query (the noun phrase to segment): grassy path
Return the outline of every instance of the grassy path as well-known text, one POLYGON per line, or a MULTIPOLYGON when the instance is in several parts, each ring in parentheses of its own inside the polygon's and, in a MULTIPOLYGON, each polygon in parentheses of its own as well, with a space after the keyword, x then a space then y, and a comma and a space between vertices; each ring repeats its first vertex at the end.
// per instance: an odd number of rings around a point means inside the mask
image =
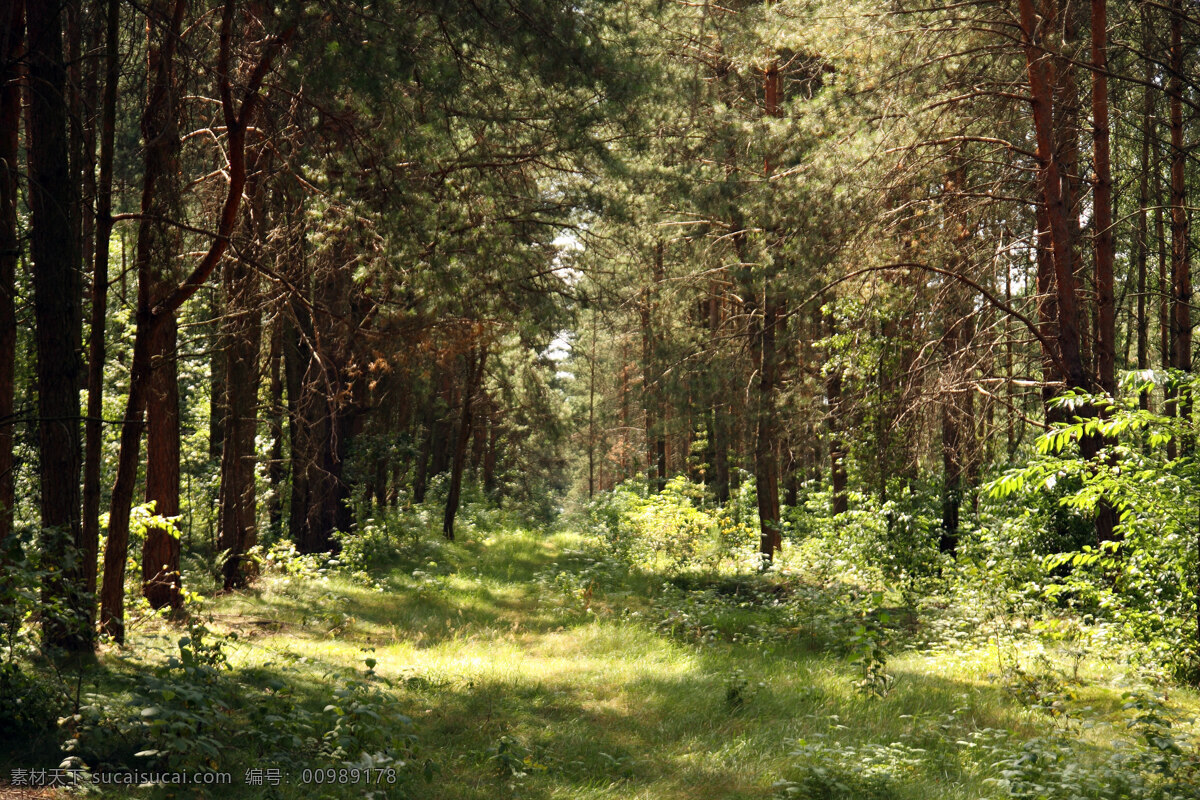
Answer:
POLYGON ((583 580, 553 582, 553 572, 577 573, 590 565, 577 536, 516 533, 439 549, 371 587, 333 577, 317 584, 280 577, 265 579, 256 593, 221 599, 215 610, 214 627, 241 634, 230 661, 242 669, 287 663, 319 693, 322 677, 337 669, 364 670, 368 658, 411 717, 421 756, 436 762, 437 772, 419 796, 434 798, 679 798, 759 798, 791 796, 865 798, 970 798, 1003 796, 994 764, 1032 738, 1063 736, 1085 742, 1082 758, 1106 759, 1122 701, 1112 665, 1084 663, 1084 679, 1061 701, 1073 707, 1087 705, 1098 726, 1073 727, 1070 718, 1035 710, 996 681, 994 656, 985 649, 895 656, 887 663, 896 683, 885 699, 869 698, 854 690, 855 668, 800 637, 763 642, 757 635, 755 610, 734 611, 742 635, 707 642, 668 636, 649 623, 656 613, 641 598, 662 581, 641 576, 598 590, 583 580))

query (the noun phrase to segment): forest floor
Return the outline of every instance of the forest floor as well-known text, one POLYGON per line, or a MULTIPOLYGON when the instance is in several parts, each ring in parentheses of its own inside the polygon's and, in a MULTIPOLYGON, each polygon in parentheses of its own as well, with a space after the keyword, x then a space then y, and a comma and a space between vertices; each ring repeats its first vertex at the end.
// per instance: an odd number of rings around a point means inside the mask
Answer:
MULTIPOLYGON (((403 785, 346 785, 347 778, 301 775, 303 765, 237 761, 233 787, 185 793, 204 796, 370 796, 495 800, 510 798, 734 799, 783 797, 947 800, 1018 796, 1023 782, 1057 787, 1039 796, 1054 797, 1064 780, 1109 782, 1113 770, 1132 772, 1128 704, 1151 702, 1151 715, 1183 717, 1200 707, 1194 694, 1171 689, 1167 706, 1124 694, 1137 682, 1128 666, 1090 651, 1016 642, 1010 652, 965 633, 937 645, 899 646, 879 664, 861 659, 884 629, 855 627, 849 648, 821 640, 818 626, 796 628, 778 613, 786 579, 750 576, 681 580, 619 568, 593 541, 571 533, 508 532, 429 546, 371 579, 343 574, 264 576, 252 591, 218 597, 205 612, 210 631, 237 635, 222 648, 229 667, 270 694, 285 681, 300 705, 341 715, 350 696, 365 700, 345 717, 384 731, 398 725, 411 744, 403 785), (251 769, 280 769, 281 785, 246 785, 251 769), (380 700, 404 717, 387 717, 380 700)), ((109 668, 135 671, 165 659, 180 633, 165 627, 141 632, 125 655, 108 654, 109 668)), ((1171 735, 1181 741, 1191 724, 1176 719, 1171 735)), ((221 749, 213 768, 231 768, 221 749)), ((220 749, 222 732, 204 731, 220 749)))

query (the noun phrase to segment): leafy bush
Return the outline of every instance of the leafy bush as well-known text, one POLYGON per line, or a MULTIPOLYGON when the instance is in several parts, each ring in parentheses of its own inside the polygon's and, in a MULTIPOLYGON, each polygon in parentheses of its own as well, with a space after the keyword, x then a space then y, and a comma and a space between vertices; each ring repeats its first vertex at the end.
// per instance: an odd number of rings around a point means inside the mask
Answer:
MULTIPOLYGON (((1180 375, 1161 376, 1135 373, 1125 379, 1127 394, 1124 401, 1075 395, 1062 399, 1070 410, 1086 404, 1103 409, 1103 416, 1057 426, 1038 440, 1039 458, 996 479, 988 488, 993 498, 1010 503, 1050 492, 1065 484, 1074 488, 1060 497, 1059 505, 1084 518, 1092 518, 1104 502, 1119 513, 1118 540, 1091 543, 1045 554, 1033 563, 1040 568, 1041 594, 1048 601, 1121 624, 1130 637, 1141 644, 1148 659, 1169 664, 1179 677, 1195 681, 1200 675, 1200 663, 1197 659, 1196 617, 1200 571, 1195 544, 1195 498, 1200 479, 1197 460, 1180 447, 1184 454, 1172 459, 1167 443, 1195 441, 1197 432, 1193 421, 1139 409, 1136 394, 1156 381, 1184 382, 1180 375), (1095 460, 1081 459, 1076 445, 1085 435, 1103 435, 1108 443, 1095 460)), ((1200 380, 1187 379, 1192 392, 1200 391, 1200 380)))
POLYGON ((602 536, 613 554, 635 566, 676 572, 696 568, 706 562, 714 564, 743 552, 750 530, 733 511, 727 509, 713 512, 703 509, 705 490, 703 486, 689 482, 686 477, 678 476, 668 481, 663 491, 646 497, 632 482, 627 482, 593 500, 588 509, 591 524, 602 536))
POLYGON ((64 748, 74 766, 92 771, 141 769, 165 772, 199 771, 267 763, 296 773, 304 769, 359 766, 365 761, 400 772, 408 779, 431 767, 414 761, 418 739, 411 733, 412 720, 401 712, 398 702, 374 673, 374 659, 367 659, 367 676, 329 675, 331 687, 324 710, 316 711, 278 672, 262 668, 238 672, 229 667, 226 650, 236 644, 236 637, 215 636, 202 626, 194 624, 178 643, 178 653, 160 667, 134 675, 124 693, 90 694, 77 714, 62 720, 68 735, 64 748))

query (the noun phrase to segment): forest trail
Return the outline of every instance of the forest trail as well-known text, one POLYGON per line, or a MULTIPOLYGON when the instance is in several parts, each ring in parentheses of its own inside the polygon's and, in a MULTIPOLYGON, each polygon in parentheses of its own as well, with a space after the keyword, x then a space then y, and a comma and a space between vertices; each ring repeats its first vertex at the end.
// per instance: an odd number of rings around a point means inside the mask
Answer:
MULTIPOLYGON (((451 545, 438 542, 372 585, 340 578, 266 577, 255 593, 225 597, 215 607, 213 628, 240 632, 230 663, 243 668, 285 663, 319 681, 339 670, 363 671, 368 664, 413 720, 418 756, 435 764, 428 798, 761 798, 786 796, 789 787, 811 793, 813 780, 880 798, 974 798, 994 796, 994 762, 1033 736, 1084 735, 1067 717, 1044 713, 996 678, 996 655, 986 647, 896 654, 886 664, 896 682, 884 698, 873 698, 855 688, 861 669, 841 652, 830 652, 810 636, 770 629, 773 617, 752 598, 716 611, 702 604, 715 593, 675 590, 664 576, 623 572, 578 535, 506 532, 451 545)), ((1087 663, 1082 681, 1057 701, 1114 721, 1122 703, 1109 666, 1087 663)), ((1086 735, 1103 751, 1109 743, 1103 724, 1086 735)))

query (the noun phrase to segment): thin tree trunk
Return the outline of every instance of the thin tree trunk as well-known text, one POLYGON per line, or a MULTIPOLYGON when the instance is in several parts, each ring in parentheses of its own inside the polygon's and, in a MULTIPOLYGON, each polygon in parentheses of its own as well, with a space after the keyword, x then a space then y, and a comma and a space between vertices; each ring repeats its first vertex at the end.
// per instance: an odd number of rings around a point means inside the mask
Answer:
POLYGON ((653 317, 658 309, 653 295, 663 278, 663 244, 660 240, 656 245, 652 277, 653 283, 644 290, 642 303, 640 308, 641 320, 643 367, 643 402, 645 413, 645 441, 647 484, 648 492, 661 491, 665 487, 666 475, 664 427, 661 379, 657 369, 657 356, 653 317))
POLYGON ((120 76, 119 45, 120 0, 108 0, 105 25, 105 74, 101 110, 99 145, 99 175, 96 190, 96 208, 87 383, 87 419, 85 425, 85 449, 83 483, 83 531, 88 592, 94 595, 97 588, 97 566, 99 542, 99 517, 103 444, 103 389, 106 354, 106 329, 109 276, 109 249, 113 225, 112 216, 113 173, 116 103, 120 76))
MULTIPOLYGON (((223 566, 224 588, 228 590, 243 587, 248 579, 244 557, 257 540, 255 476, 259 373, 259 361, 262 334, 261 309, 258 274, 252 263, 257 261, 266 233, 266 213, 260 177, 251 177, 247 191, 248 212, 245 217, 248 257, 230 260, 225 266, 226 312, 222 320, 226 376, 225 407, 227 411, 223 438, 219 499, 219 545, 227 555, 223 566)), ((261 154, 255 157, 251 172, 256 174, 261 166, 261 154)))
MULTIPOLYGON (((1113 187, 1110 154, 1109 108, 1107 81, 1107 0, 1091 0, 1092 97, 1093 115, 1093 157, 1096 180, 1093 196, 1093 211, 1095 218, 1094 246, 1097 324, 1096 348, 1097 362, 1097 380, 1100 390, 1115 399, 1117 389, 1115 367, 1116 343, 1116 307, 1114 293, 1113 187)), ((1097 540, 1103 542, 1112 540, 1117 523, 1116 510, 1105 497, 1097 505, 1095 521, 1097 540)), ((1092 441, 1081 441, 1081 452, 1095 454, 1105 443, 1104 437, 1097 433, 1084 438, 1092 441)))
MULTIPOLYGON (((1188 153, 1185 147, 1182 105, 1183 85, 1183 44, 1182 40, 1183 18, 1182 0, 1172 0, 1170 28, 1170 73, 1167 88, 1169 107, 1171 146, 1171 179, 1172 303, 1171 327, 1172 335, 1172 367, 1184 373, 1191 373, 1191 282, 1188 246, 1189 224, 1186 203, 1186 165, 1188 153)), ((1177 413, 1182 419, 1190 420, 1192 408, 1191 392, 1185 385, 1178 389, 1177 413)), ((1180 441, 1180 453, 1189 454, 1193 448, 1193 437, 1187 436, 1180 441)))
POLYGON ((589 500, 593 498, 595 489, 595 461, 596 439, 595 407, 597 323, 597 314, 593 311, 592 320, 592 331, 589 366, 588 439, 587 451, 588 459, 588 494, 589 500))
POLYGON ((270 500, 268 506, 268 519, 272 535, 280 535, 283 522, 283 499, 285 475, 283 418, 285 411, 283 403, 283 319, 277 319, 271 330, 271 340, 268 358, 269 382, 269 428, 272 442, 267 476, 270 489, 270 500))
POLYGON ((1116 313, 1114 285, 1113 186, 1111 167, 1107 68, 1107 0, 1091 0, 1091 16, 1093 154, 1096 181, 1093 194, 1095 275, 1098 330, 1096 345, 1097 365, 1097 381, 1100 389, 1114 398, 1116 394, 1116 313))
MULTIPOLYGON (((828 411, 827 415, 828 445, 830 472, 831 512, 835 515, 848 512, 847 477, 845 459, 847 455, 842 433, 842 369, 835 363, 828 371, 825 384, 828 411)), ((829 312, 825 318, 827 336, 832 337, 836 332, 833 314, 829 312)))
POLYGON ((428 476, 428 470, 434 434, 433 430, 436 404, 436 391, 433 387, 439 377, 435 373, 431 382, 422 416, 422 424, 420 430, 423 431, 414 472, 413 491, 413 502, 417 504, 423 503, 427 492, 428 476))
POLYGON ((21 113, 20 65, 24 57, 24 0, 3 0, 0 4, 0 107, 0 547, 12 530, 15 504, 14 456, 15 371, 17 336, 16 299, 16 271, 21 245, 18 233, 18 170, 21 113))
MULTIPOLYGON (((1136 227, 1133 245, 1135 266, 1137 271, 1136 329, 1137 335, 1137 367, 1139 371, 1149 370, 1149 328, 1146 302, 1147 296, 1148 233, 1149 175, 1154 166, 1151 161, 1150 140, 1154 134, 1153 127, 1154 98, 1152 85, 1154 74, 1153 62, 1147 56, 1143 71, 1140 165, 1138 180, 1138 208, 1136 216, 1136 227)), ((1149 9, 1143 6, 1141 12, 1143 29, 1142 34, 1143 48, 1148 50, 1151 40, 1149 9)), ((1150 394, 1148 390, 1139 393, 1139 405, 1144 411, 1149 409, 1150 394)))
MULTIPOLYGON (((708 414, 709 436, 712 446, 713 491, 716 502, 721 506, 729 501, 730 484, 728 423, 725 409, 727 377, 722 369, 710 367, 711 379, 715 385, 709 387, 713 394, 708 414)), ((710 348, 714 353, 719 352, 719 339, 721 327, 721 284, 715 279, 709 283, 708 324, 710 348)))
POLYGON ((454 540, 454 523, 460 500, 462 479, 472 421, 472 401, 481 383, 487 355, 487 345, 474 345, 472 356, 468 361, 467 378, 464 390, 458 431, 457 435, 443 522, 443 535, 449 540, 454 540))
POLYGON ((288 521, 288 537, 296 543, 300 542, 308 500, 307 461, 307 429, 301 421, 304 371, 309 359, 305 342, 301 337, 299 320, 306 320, 307 311, 299 302, 292 302, 290 315, 283 318, 282 327, 284 374, 287 395, 287 410, 290 459, 290 483, 288 521))
POLYGON ((764 565, 769 565, 782 545, 782 535, 779 499, 779 485, 775 399, 778 365, 776 339, 782 313, 782 305, 768 283, 765 290, 763 319, 761 328, 759 398, 755 447, 755 466, 757 497, 760 522, 760 555, 764 565))

